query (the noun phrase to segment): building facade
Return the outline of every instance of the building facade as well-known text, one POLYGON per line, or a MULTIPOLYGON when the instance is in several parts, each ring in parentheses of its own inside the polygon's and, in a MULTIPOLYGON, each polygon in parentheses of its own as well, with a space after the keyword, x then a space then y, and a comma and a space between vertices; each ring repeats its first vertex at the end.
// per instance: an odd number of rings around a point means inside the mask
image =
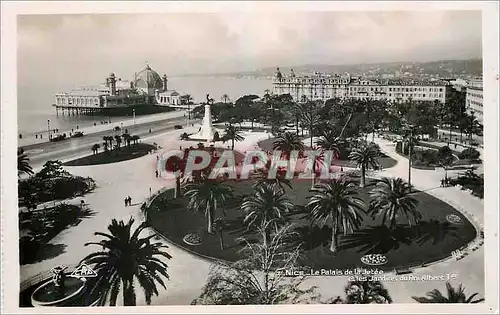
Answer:
POLYGON ((466 108, 468 113, 475 116, 478 121, 482 124, 483 122, 483 88, 482 77, 474 80, 470 80, 467 85, 466 92, 466 108))
POLYGON ((420 101, 437 101, 444 103, 449 95, 452 86, 449 82, 441 81, 428 81, 424 82, 411 80, 379 79, 365 79, 357 77, 353 77, 348 74, 340 75, 328 75, 317 73, 311 76, 296 76, 292 69, 290 76, 284 76, 278 68, 273 79, 273 93, 278 94, 290 94, 295 101, 314 100, 320 100, 325 101, 332 98, 371 99, 381 100, 382 99, 399 102, 406 101, 410 99, 420 101))
POLYGON ((167 89, 167 83, 168 79, 166 75, 161 76, 147 65, 146 68, 135 74, 132 81, 128 81, 122 80, 112 73, 106 78, 105 84, 94 86, 83 87, 66 92, 55 94, 55 103, 56 107, 81 108, 105 108, 135 106, 143 104, 167 106, 180 104, 180 95, 177 91, 167 89))

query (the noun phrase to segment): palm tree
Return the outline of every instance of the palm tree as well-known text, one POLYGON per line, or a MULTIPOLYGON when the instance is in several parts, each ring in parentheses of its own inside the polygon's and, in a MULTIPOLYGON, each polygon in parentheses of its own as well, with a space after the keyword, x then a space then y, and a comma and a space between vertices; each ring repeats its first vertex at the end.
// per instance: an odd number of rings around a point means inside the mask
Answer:
POLYGON ((276 176, 270 176, 271 161, 268 161, 265 167, 260 168, 256 170, 252 173, 251 178, 256 181, 254 185, 254 188, 263 184, 274 185, 278 187, 283 190, 285 185, 292 189, 292 187, 290 179, 286 178, 286 171, 279 169, 276 172, 276 176))
POLYGON ((121 146, 122 140, 121 136, 119 135, 117 135, 115 136, 116 148, 119 150, 121 146))
POLYGON ((138 144, 138 142, 140 138, 141 137, 137 135, 133 135, 132 138, 131 138, 134 143, 134 144, 138 144))
POLYGON ((24 173, 30 176, 34 174, 34 172, 32 168, 29 164, 29 160, 28 156, 24 153, 24 149, 20 148, 22 149, 18 149, 17 154, 17 161, 18 175, 24 173))
POLYGON ((108 147, 109 145, 107 141, 104 141, 103 144, 103 148, 105 152, 109 152, 108 147))
POLYGON ((335 130, 331 128, 326 128, 328 129, 323 130, 320 136, 316 141, 316 145, 320 147, 321 149, 326 150, 327 150, 339 153, 340 152, 339 147, 340 147, 342 142, 340 138, 335 134, 335 130))
POLYGON ((414 300, 420 303, 479 303, 484 301, 484 298, 474 300, 478 293, 473 294, 467 298, 465 293, 465 289, 461 283, 457 289, 453 288, 449 282, 446 282, 447 297, 443 296, 443 295, 437 288, 427 293, 427 297, 419 297, 411 296, 414 300))
POLYGON ((369 168, 378 169, 379 167, 378 158, 380 153, 377 147, 373 145, 367 145, 360 148, 353 150, 349 155, 349 159, 356 163, 356 166, 361 168, 361 174, 360 187, 365 187, 365 182, 366 170, 369 168))
POLYGON ((225 103, 223 104, 227 104, 228 100, 229 102, 229 97, 228 95, 224 93, 221 97, 221 100, 225 103))
POLYGON ((228 227, 228 225, 226 221, 223 218, 219 217, 218 218, 214 220, 214 230, 218 232, 221 251, 222 250, 226 249, 225 248, 223 233, 228 227))
POLYGON ((438 156, 437 154, 439 165, 444 168, 445 174, 445 179, 447 179, 447 169, 454 161, 453 153, 451 149, 447 146, 443 146, 445 147, 441 147, 438 151, 438 156))
POLYGON ((225 128, 225 133, 223 137, 224 141, 231 140, 231 149, 234 150, 234 145, 235 141, 243 141, 244 139, 245 138, 241 135, 241 131, 239 129, 232 125, 230 125, 225 128))
POLYGON ((125 132, 122 136, 123 140, 125 141, 127 146, 130 147, 131 141, 132 139, 130 138, 132 138, 130 134, 126 133, 125 132))
POLYGON ((411 219, 413 219, 417 225, 422 215, 417 211, 418 201, 411 196, 411 186, 401 178, 389 178, 385 177, 377 181, 376 185, 369 193, 371 198, 368 212, 371 213, 372 217, 378 216, 382 216, 382 223, 384 224, 388 223, 390 228, 392 229, 396 228, 397 224, 396 220, 400 215, 404 215, 407 219, 410 226, 411 226, 411 219))
POLYGON ((147 304, 150 305, 153 294, 158 295, 157 283, 166 289, 163 278, 168 280, 167 264, 159 258, 171 259, 170 255, 161 249, 168 247, 158 242, 152 244, 151 240, 155 235, 142 238, 138 237, 148 224, 143 222, 134 232, 130 231, 135 220, 131 217, 127 223, 113 219, 108 228, 109 234, 98 232, 94 234, 105 238, 97 242, 86 243, 85 246, 92 245, 102 246, 102 250, 89 254, 82 260, 87 264, 92 265, 97 274, 97 280, 90 294, 95 294, 99 296, 99 304, 103 305, 109 300, 110 306, 115 306, 120 289, 123 295, 123 302, 125 306, 136 306, 136 296, 134 284, 134 280, 138 281, 144 292, 147 304))
POLYGON ((177 156, 171 156, 168 160, 165 166, 166 166, 166 170, 173 173, 177 172, 181 172, 177 177, 176 175, 176 184, 175 189, 174 198, 180 198, 182 193, 181 187, 181 183, 182 172, 184 170, 184 161, 181 157, 177 156))
POLYGON ((97 154, 100 147, 100 145, 98 144, 94 144, 91 149, 92 149, 93 154, 97 154))
POLYGON ((332 237, 330 249, 333 253, 337 253, 337 240, 339 231, 342 230, 345 235, 352 232, 359 227, 363 220, 361 213, 365 213, 363 200, 356 196, 357 193, 353 183, 342 179, 333 179, 330 181, 317 183, 312 190, 314 194, 310 199, 307 205, 313 222, 318 222, 324 225, 329 223, 332 229, 332 237))
POLYGON ((213 234, 213 223, 215 214, 218 208, 224 204, 233 194, 232 188, 224 183, 220 178, 211 179, 213 178, 204 177, 199 179, 186 182, 183 188, 185 197, 189 200, 187 207, 188 209, 196 211, 204 211, 207 218, 207 230, 209 234, 213 234))
POLYGON ((315 128, 320 118, 317 111, 317 103, 313 101, 309 101, 309 102, 302 104, 301 105, 302 110, 300 119, 303 124, 308 127, 309 131, 310 141, 310 146, 312 149, 313 145, 313 136, 315 128))
POLYGON ((103 139, 103 141, 108 142, 109 142, 109 147, 113 148, 112 147, 112 146, 114 138, 111 136, 104 136, 103 139))
POLYGON ((264 184, 255 187, 253 194, 245 198, 240 208, 246 213, 244 220, 249 229, 264 226, 265 232, 264 244, 269 244, 271 231, 271 225, 276 233, 280 226, 286 223, 285 214, 293 209, 294 205, 287 199, 283 190, 274 185, 264 184))
POLYGON ((287 158, 290 158, 291 152, 296 151, 302 152, 304 150, 304 146, 302 142, 297 135, 291 132, 285 132, 278 136, 276 140, 273 143, 273 150, 279 150, 283 152, 287 158))
POLYGON ((346 296, 345 303, 348 304, 367 304, 374 303, 381 304, 392 303, 392 299, 390 296, 388 291, 383 285, 380 281, 355 281, 349 281, 345 288, 345 292, 346 296))

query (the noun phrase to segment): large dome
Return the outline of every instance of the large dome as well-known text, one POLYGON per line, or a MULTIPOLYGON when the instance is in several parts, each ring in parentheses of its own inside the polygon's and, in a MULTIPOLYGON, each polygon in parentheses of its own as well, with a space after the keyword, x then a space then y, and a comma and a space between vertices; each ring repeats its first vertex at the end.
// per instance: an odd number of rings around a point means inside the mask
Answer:
POLYGON ((138 88, 147 89, 162 89, 162 80, 159 74, 153 70, 147 64, 146 68, 139 72, 136 76, 134 82, 134 86, 138 88))

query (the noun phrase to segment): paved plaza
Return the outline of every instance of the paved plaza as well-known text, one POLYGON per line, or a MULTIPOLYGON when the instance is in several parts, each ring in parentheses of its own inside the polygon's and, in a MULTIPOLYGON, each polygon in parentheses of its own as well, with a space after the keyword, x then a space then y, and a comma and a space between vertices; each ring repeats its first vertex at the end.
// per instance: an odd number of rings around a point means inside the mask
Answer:
MULTIPOLYGON (((83 197, 86 203, 95 213, 94 217, 83 219, 79 225, 66 229, 49 242, 53 245, 62 244, 66 246, 64 252, 56 257, 33 264, 21 266, 21 282, 39 273, 50 269, 59 264, 72 265, 88 254, 96 250, 95 246, 83 247, 86 242, 97 240, 93 233, 97 231, 105 232, 112 219, 125 220, 131 216, 135 218, 137 223, 143 220, 139 207, 151 194, 162 188, 175 186, 173 181, 155 177, 156 153, 136 159, 112 164, 66 168, 71 174, 92 177, 97 183, 97 189, 83 197), (129 194, 132 198, 132 206, 125 208, 123 200, 129 194)), ((167 250, 174 257, 168 262, 170 279, 167 284, 166 292, 159 286, 160 294, 152 299, 152 305, 188 305, 199 295, 207 277, 211 263, 193 255, 171 244, 167 250)), ((483 208, 483 201, 466 192, 454 187, 448 188, 440 188, 440 181, 444 176, 444 170, 437 168, 434 170, 412 170, 412 183, 417 189, 422 190, 450 204, 476 221, 477 227, 484 223, 483 208)), ((414 271, 414 275, 439 275, 456 274, 455 280, 451 280, 452 284, 463 283, 468 294, 478 292, 480 296, 484 296, 484 245, 476 251, 472 251, 461 260, 449 259, 414 271)), ((414 302, 410 296, 424 296, 426 292, 436 288, 442 291, 444 287, 444 281, 397 281, 399 282, 384 282, 395 303, 414 302)), ((375 142, 379 144, 382 151, 398 162, 395 167, 367 174, 374 177, 386 176, 408 178, 408 160, 394 152, 395 143, 375 137, 375 142)), ((306 279, 306 284, 317 285, 324 299, 343 294, 344 287, 347 282, 347 277, 330 277, 325 276, 306 279)), ((169 131, 163 134, 142 139, 143 142, 157 142, 164 150, 175 149, 191 145, 196 146, 196 142, 179 141, 179 136, 184 132, 197 132, 198 126, 186 129, 169 131)), ((235 149, 242 152, 256 148, 257 143, 269 137, 265 132, 244 132, 245 141, 235 143, 235 149)), ((137 305, 145 305, 143 294, 137 294, 137 305)), ((448 171, 452 175, 457 171, 448 171)))

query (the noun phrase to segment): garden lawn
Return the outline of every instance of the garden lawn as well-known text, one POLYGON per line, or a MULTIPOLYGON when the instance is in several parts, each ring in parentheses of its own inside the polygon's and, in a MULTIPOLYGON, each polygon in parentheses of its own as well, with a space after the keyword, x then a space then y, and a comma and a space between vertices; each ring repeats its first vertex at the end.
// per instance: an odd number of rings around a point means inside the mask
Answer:
MULTIPOLYGON (((381 152, 380 156, 378 161, 383 169, 394 167, 398 162, 385 154, 381 152)), ((269 138, 271 139, 266 139, 258 143, 259 147, 266 151, 273 151, 273 143, 277 138, 269 138)), ((344 160, 336 159, 332 161, 332 165, 344 167, 356 167, 355 163, 350 160, 344 160)), ((307 150, 308 146, 303 147, 307 150)))
POLYGON ((129 146, 123 146, 119 149, 115 149, 106 152, 102 151, 99 153, 90 155, 63 163, 64 166, 79 166, 94 165, 114 163, 133 159, 141 157, 148 154, 150 151, 155 149, 156 147, 150 144, 142 143, 138 143, 136 144, 132 144, 129 146))
MULTIPOLYGON (((304 255, 300 262, 303 267, 334 269, 340 269, 361 267, 374 268, 361 263, 360 259, 363 255, 371 253, 383 254, 389 259, 385 265, 376 267, 385 270, 402 269, 429 263, 450 256, 453 251, 461 248, 476 237, 476 231, 473 225, 459 212, 447 204, 423 192, 418 192, 413 195, 420 202, 418 208, 422 215, 422 224, 409 228, 404 218, 397 219, 399 225, 394 232, 381 226, 379 218, 374 219, 365 215, 361 228, 353 234, 340 237, 340 250, 335 256, 329 251, 331 232, 329 227, 321 228, 314 226, 310 227, 310 222, 301 207, 288 217, 294 225, 299 237, 294 239, 293 244, 302 244, 304 255), (451 225, 446 218, 450 213, 462 218, 462 225, 451 225)), ((148 213, 148 220, 154 228, 172 242, 184 248, 206 257, 229 261, 236 261, 241 257, 239 251, 245 244, 238 239, 241 235, 250 241, 261 241, 255 233, 246 231, 242 223, 245 214, 238 208, 244 196, 252 192, 251 181, 236 181, 229 183, 234 187, 235 197, 229 206, 225 206, 227 227, 222 233, 226 249, 221 250, 219 233, 211 235, 207 233, 207 223, 204 214, 186 210, 187 199, 171 200, 172 192, 168 191, 153 202, 148 213), (194 246, 184 243, 182 239, 187 233, 197 233, 203 238, 202 244, 194 246)), ((293 190, 287 189, 287 196, 297 205, 303 205, 307 203, 311 181, 293 180, 293 190)), ((370 185, 359 190, 359 196, 367 202, 370 185)), ((218 210, 215 217, 222 217, 222 211, 218 210)))

